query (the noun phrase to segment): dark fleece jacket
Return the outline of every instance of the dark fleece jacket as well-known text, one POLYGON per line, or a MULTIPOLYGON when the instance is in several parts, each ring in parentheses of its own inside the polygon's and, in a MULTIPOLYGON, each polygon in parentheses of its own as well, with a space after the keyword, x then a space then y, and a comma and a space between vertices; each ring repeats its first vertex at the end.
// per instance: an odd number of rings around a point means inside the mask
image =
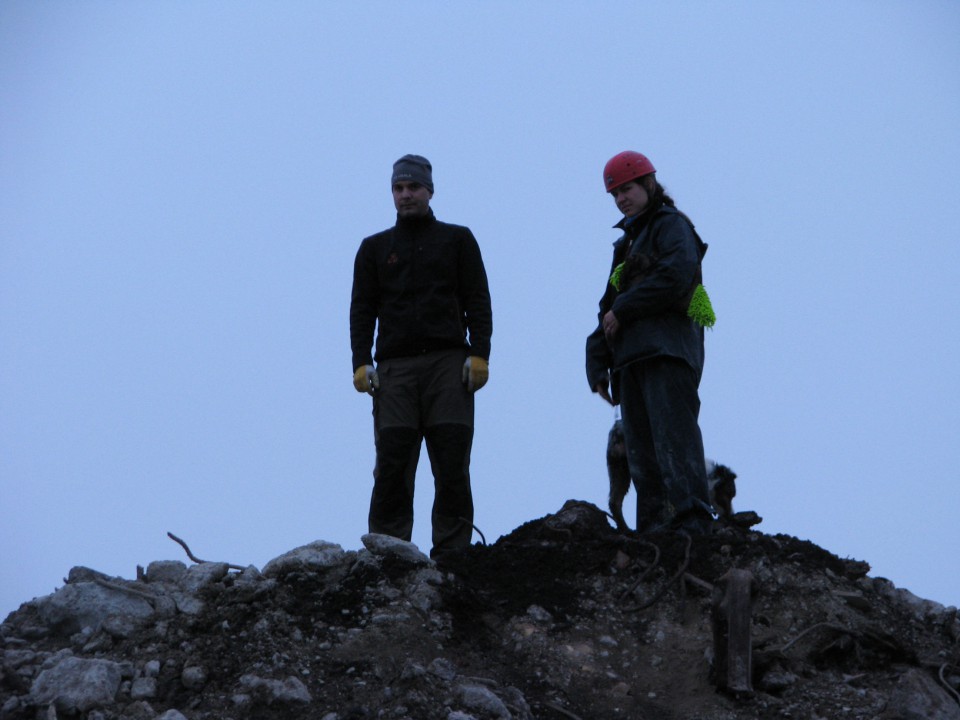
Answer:
POLYGON ((418 218, 398 218, 396 226, 364 239, 356 255, 350 315, 350 327, 353 368, 372 363, 371 349, 375 326, 377 330, 375 359, 379 362, 390 358, 412 356, 437 350, 462 347, 474 355, 489 359, 492 328, 491 304, 486 273, 478 244, 469 228, 437 221, 431 210, 427 216, 418 218))

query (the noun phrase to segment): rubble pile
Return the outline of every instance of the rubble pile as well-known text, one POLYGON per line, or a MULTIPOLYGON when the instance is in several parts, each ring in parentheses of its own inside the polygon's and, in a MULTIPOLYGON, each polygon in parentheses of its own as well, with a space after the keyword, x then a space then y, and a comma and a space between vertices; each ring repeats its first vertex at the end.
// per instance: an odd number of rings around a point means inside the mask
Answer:
POLYGON ((642 719, 960 720, 960 624, 956 609, 921 599, 883 579, 869 577, 867 563, 839 558, 808 542, 731 524, 702 539, 675 534, 636 536, 615 532, 604 512, 589 504, 570 500, 560 511, 522 526, 492 545, 474 545, 436 564, 409 542, 367 534, 358 552, 321 541, 288 552, 259 569, 212 562, 155 561, 131 579, 111 577, 87 568, 74 568, 56 593, 23 604, 0 625, 0 720, 351 720, 363 718, 426 720, 642 719), (736 615, 722 595, 732 577, 740 584, 741 645, 735 648, 736 615))

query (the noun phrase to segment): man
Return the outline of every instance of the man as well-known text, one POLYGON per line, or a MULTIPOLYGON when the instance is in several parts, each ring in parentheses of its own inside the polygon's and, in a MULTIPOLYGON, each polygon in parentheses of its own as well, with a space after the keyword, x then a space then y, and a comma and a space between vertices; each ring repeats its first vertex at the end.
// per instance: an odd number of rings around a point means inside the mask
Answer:
POLYGON ((591 389, 609 403, 620 404, 629 473, 637 489, 637 530, 641 532, 681 529, 697 535, 709 532, 712 522, 701 433, 698 422, 700 403, 698 392, 704 361, 704 320, 691 311, 691 300, 701 280, 701 261, 706 249, 686 215, 679 211, 656 177, 656 171, 647 156, 629 150, 613 157, 605 166, 603 175, 605 188, 624 217, 615 227, 624 233, 614 244, 612 270, 601 299, 597 326, 586 342, 586 375, 591 389))
POLYGON ((435 481, 435 495, 432 513, 432 558, 470 544, 473 528, 473 505, 469 473, 474 421, 474 393, 487 382, 492 316, 486 273, 477 242, 468 227, 439 222, 429 206, 434 193, 431 163, 420 155, 405 155, 394 164, 391 183, 397 217, 396 226, 363 239, 355 260, 350 319, 355 389, 372 394, 376 453, 373 489, 368 521, 370 532, 412 539, 414 483, 421 443, 425 439, 435 481), (377 330, 375 355, 371 355, 375 326, 377 330))

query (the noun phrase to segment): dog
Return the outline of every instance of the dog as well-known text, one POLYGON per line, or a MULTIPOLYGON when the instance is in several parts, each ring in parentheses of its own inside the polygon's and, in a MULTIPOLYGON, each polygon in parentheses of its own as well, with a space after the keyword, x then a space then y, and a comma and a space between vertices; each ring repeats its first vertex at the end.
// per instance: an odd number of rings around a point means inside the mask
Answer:
MULTIPOLYGON (((624 532, 630 531, 622 514, 622 504, 631 484, 624 436, 621 420, 616 420, 608 435, 606 457, 609 480, 609 509, 619 531, 624 532)), ((736 494, 735 482, 737 475, 728 467, 707 458, 706 465, 709 499, 714 511, 720 520, 729 520, 733 514, 732 501, 736 494)))

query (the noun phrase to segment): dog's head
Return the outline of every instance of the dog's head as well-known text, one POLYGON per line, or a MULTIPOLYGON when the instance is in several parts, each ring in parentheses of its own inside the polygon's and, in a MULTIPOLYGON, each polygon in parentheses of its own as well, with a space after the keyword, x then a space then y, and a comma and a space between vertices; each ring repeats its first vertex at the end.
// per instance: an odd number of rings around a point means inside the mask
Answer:
POLYGON ((618 419, 614 423, 610 430, 608 435, 607 454, 608 461, 626 457, 625 442, 622 426, 622 421, 618 419))
POLYGON ((737 475, 728 467, 708 459, 706 463, 708 489, 710 501, 718 515, 722 518, 729 517, 733 515, 732 500, 736 493, 735 479, 737 475))
POLYGON ((727 484, 734 486, 734 482, 737 477, 736 473, 727 466, 708 459, 706 462, 706 467, 708 480, 712 485, 727 484))

